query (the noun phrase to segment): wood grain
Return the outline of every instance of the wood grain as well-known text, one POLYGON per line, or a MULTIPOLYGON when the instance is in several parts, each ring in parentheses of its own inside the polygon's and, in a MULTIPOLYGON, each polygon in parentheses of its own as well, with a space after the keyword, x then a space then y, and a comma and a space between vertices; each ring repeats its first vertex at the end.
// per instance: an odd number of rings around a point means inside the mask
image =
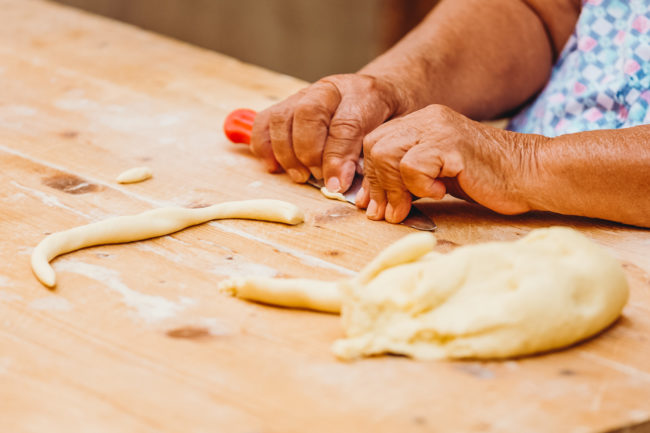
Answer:
POLYGON ((328 347, 341 334, 337 317, 243 302, 215 292, 218 280, 236 273, 338 279, 360 268, 379 250, 410 231, 405 227, 372 222, 344 203, 325 201, 314 188, 291 184, 284 175, 265 175, 246 149, 232 146, 221 134, 220 124, 230 109, 245 106, 260 109, 300 88, 305 83, 123 25, 39 0, 0 0, 0 309, 0 430, 15 432, 122 431, 333 432, 456 431, 485 432, 591 432, 623 429, 646 432, 650 414, 650 231, 606 222, 546 214, 505 217, 454 199, 420 204, 439 224, 440 251, 475 242, 516 239, 532 229, 556 224, 572 226, 609 248, 624 264, 633 292, 623 317, 602 335, 568 350, 506 362, 417 362, 397 357, 374 358, 352 363, 337 362, 328 347), (203 225, 150 241, 85 249, 54 260, 60 282, 55 292, 46 291, 29 272, 30 250, 48 233, 116 215, 131 214, 165 204, 199 206, 233 199, 279 197, 303 207, 308 221, 296 228, 252 221, 225 221, 203 225), (152 167, 154 178, 140 184, 118 185, 113 180, 123 169, 142 164, 152 167))

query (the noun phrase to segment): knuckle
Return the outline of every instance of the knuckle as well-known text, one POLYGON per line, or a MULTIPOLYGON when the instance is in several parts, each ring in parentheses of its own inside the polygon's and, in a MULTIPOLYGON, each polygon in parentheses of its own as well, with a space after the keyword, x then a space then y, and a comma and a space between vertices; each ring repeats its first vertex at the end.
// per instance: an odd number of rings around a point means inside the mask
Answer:
POLYGON ((269 108, 269 124, 271 128, 274 128, 286 124, 292 116, 293 110, 288 104, 280 103, 282 104, 277 104, 269 108))
POLYGON ((374 145, 370 151, 370 155, 376 165, 381 164, 386 161, 389 157, 391 152, 390 151, 390 147, 386 141, 380 141, 374 145))
POLYGON ((411 173, 416 172, 419 170, 418 169, 416 161, 412 160, 412 158, 404 158, 400 161, 399 166, 400 172, 405 173, 411 173))
POLYGON ((295 154, 298 161, 307 167, 320 166, 321 164, 321 158, 319 153, 313 148, 306 149, 295 149, 295 154))
POLYGON ((316 122, 320 123, 324 126, 327 126, 327 119, 329 118, 329 114, 327 108, 321 104, 316 104, 309 102, 300 102, 295 106, 294 113, 294 120, 297 122, 310 122, 308 123, 316 122))
POLYGON ((358 118, 333 118, 330 124, 329 131, 329 135, 333 138, 341 140, 351 140, 360 139, 363 135, 363 128, 362 121, 358 118))
POLYGON ((445 120, 449 118, 451 114, 452 110, 448 107, 444 105, 438 104, 434 104, 429 106, 429 114, 433 117, 441 120, 445 120))
POLYGON ((375 145, 377 143, 378 139, 377 135, 373 133, 370 133, 363 138, 362 145, 363 151, 365 156, 371 156, 372 150, 372 149, 375 145))

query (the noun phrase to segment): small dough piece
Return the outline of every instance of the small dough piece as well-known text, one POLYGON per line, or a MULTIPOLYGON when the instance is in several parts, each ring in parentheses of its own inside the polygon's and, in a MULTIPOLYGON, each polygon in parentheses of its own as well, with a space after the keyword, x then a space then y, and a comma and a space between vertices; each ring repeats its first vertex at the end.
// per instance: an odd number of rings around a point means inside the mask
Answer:
POLYGON ((136 241, 170 234, 190 226, 200 224, 211 220, 235 218, 269 221, 295 225, 304 221, 304 215, 301 209, 290 203, 278 200, 266 199, 224 202, 203 208, 195 208, 169 207, 150 210, 137 215, 116 217, 90 224, 51 234, 41 241, 34 250, 31 257, 32 270, 37 279, 47 287, 53 287, 56 283, 56 274, 48 262, 62 254, 92 246, 136 241))
POLYGON ((334 354, 345 359, 388 353, 401 354, 420 359, 461 358, 488 359, 528 355, 568 346, 598 333, 617 319, 628 299, 628 284, 621 266, 606 250, 572 229, 557 227, 535 230, 517 242, 496 242, 460 247, 447 254, 429 253, 418 261, 386 268, 368 281, 354 279, 340 286, 343 298, 342 321, 347 338, 339 340, 333 346, 334 354))
POLYGON ((347 202, 347 200, 343 194, 339 192, 332 192, 328 190, 324 185, 320 190, 323 196, 324 196, 329 199, 343 201, 343 202, 347 202))
POLYGON ((123 184, 134 183, 141 182, 148 179, 152 177, 152 171, 149 167, 144 166, 132 168, 123 172, 117 176, 116 181, 123 184))
POLYGON ((285 307, 300 308, 332 313, 339 313, 341 301, 340 291, 336 282, 329 282, 307 279, 286 279, 262 277, 237 277, 222 281, 218 286, 219 290, 241 298, 274 305, 280 305, 285 307))

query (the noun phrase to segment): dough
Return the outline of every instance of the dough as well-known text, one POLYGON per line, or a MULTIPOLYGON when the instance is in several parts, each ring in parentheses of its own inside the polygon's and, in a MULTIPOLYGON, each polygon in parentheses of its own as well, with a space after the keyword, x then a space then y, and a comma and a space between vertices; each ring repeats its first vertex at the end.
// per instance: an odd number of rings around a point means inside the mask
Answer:
POLYGON ((323 196, 324 196, 329 199, 343 201, 343 202, 347 202, 347 200, 343 194, 339 192, 332 192, 328 190, 324 185, 320 190, 323 196))
POLYGON ((130 242, 166 235, 194 225, 217 219, 238 218, 277 222, 294 225, 303 222, 304 218, 303 212, 293 204, 278 200, 260 199, 254 200, 226 202, 203 208, 190 209, 192 208, 171 207, 155 209, 131 216, 121 216, 51 234, 41 241, 34 250, 31 257, 31 264, 33 272, 40 282, 49 287, 56 285, 56 275, 49 262, 57 256, 83 248, 97 245, 130 242))
POLYGON ((238 277, 222 281, 218 286, 219 290, 241 298, 269 304, 295 308, 301 308, 333 313, 339 313, 341 300, 340 291, 336 282, 329 282, 305 279, 285 279, 265 277, 238 277))
POLYGON ((333 345, 334 354, 345 359, 384 353, 402 354, 420 359, 463 358, 491 359, 528 355, 568 346, 596 334, 611 324, 620 314, 628 298, 628 285, 621 265, 602 248, 574 230, 557 227, 536 230, 516 242, 496 242, 460 247, 447 254, 429 253, 416 262, 386 268, 367 282, 350 281, 341 285, 342 295, 342 322, 346 337, 333 345))
POLYGON ((117 176, 116 181, 123 184, 130 183, 135 183, 143 181, 148 179, 152 177, 152 172, 150 168, 145 166, 132 168, 123 172, 117 176))
POLYGON ((407 236, 384 250, 355 277, 336 284, 310 280, 252 279, 242 278, 224 281, 220 286, 238 296, 263 302, 335 312, 337 305, 341 304, 342 324, 346 337, 334 343, 332 352, 344 359, 388 353, 401 354, 420 359, 461 358, 488 359, 522 356, 565 347, 594 335, 610 325, 620 314, 628 298, 628 285, 622 267, 604 249, 572 229, 555 227, 535 230, 516 242, 496 242, 460 247, 447 254, 434 253, 435 237, 429 233, 418 233, 407 236))
MULTIPOLYGON (((330 282, 308 279, 289 279, 262 277, 238 277, 224 280, 218 286, 218 290, 241 298, 279 306, 309 309, 317 311, 332 313, 339 313, 341 309, 341 291, 337 282, 330 282)), ((357 282, 367 281, 374 277, 377 273, 386 268, 415 260, 432 250, 436 241, 434 236, 429 233, 417 233, 401 239, 384 250, 355 277, 357 282)))

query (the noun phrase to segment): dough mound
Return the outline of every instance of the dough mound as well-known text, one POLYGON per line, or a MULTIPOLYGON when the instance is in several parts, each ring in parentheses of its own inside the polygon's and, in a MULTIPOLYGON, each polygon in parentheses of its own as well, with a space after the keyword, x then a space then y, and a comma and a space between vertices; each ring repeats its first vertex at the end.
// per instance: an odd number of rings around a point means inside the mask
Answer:
POLYGON ((385 353, 401 354, 421 359, 462 358, 488 359, 512 357, 537 353, 568 346, 597 333, 614 322, 627 302, 629 289, 622 267, 604 249, 572 229, 556 227, 536 230, 516 242, 496 242, 460 247, 448 254, 431 252, 414 261, 385 268, 366 279, 358 278, 342 283, 342 323, 347 338, 336 341, 332 349, 336 355, 346 359, 385 353))

